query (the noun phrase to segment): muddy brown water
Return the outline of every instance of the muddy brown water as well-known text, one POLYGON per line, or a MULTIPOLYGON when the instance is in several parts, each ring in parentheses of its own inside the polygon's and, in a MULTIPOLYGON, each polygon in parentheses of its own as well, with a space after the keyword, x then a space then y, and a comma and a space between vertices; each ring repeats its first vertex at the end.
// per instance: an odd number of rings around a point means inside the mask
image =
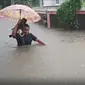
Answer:
POLYGON ((0 78, 2 79, 6 78, 7 79, 26 79, 34 81, 43 80, 70 80, 68 81, 73 80, 81 79, 80 80, 85 79, 85 32, 83 31, 61 31, 47 28, 43 26, 36 24, 30 24, 31 30, 31 32, 37 36, 40 39, 46 43, 46 46, 42 46, 35 42, 30 46, 17 47, 16 42, 16 40, 10 38, 7 36, 11 33, 11 29, 15 24, 15 22, 6 20, 0 20, 0 78))

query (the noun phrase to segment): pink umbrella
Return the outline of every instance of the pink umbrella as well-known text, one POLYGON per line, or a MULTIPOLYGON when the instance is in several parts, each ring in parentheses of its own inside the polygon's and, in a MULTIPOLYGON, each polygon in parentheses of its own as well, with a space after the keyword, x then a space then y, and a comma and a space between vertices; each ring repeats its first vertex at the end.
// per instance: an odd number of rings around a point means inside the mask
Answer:
POLYGON ((41 18, 39 15, 39 14, 29 7, 24 5, 19 5, 15 4, 17 5, 12 5, 5 8, 0 11, 0 18, 11 19, 12 20, 16 20, 24 18, 26 18, 28 22, 38 22, 41 18))

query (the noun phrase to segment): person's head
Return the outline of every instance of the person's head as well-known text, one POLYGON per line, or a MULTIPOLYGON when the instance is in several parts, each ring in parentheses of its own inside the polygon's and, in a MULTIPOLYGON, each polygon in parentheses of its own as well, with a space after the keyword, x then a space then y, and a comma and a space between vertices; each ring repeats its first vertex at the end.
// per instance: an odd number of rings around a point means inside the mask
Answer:
POLYGON ((27 23, 26 25, 25 23, 23 31, 25 35, 29 34, 30 27, 27 23))

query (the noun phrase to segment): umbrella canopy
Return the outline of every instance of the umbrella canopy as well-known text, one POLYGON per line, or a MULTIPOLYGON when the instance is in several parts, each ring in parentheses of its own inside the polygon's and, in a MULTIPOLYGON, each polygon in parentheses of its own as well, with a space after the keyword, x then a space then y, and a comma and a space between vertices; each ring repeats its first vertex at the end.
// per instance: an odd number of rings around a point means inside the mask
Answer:
POLYGON ((12 5, 5 8, 1 10, 0 11, 0 18, 11 19, 12 20, 16 20, 24 18, 26 18, 28 22, 36 22, 40 20, 41 18, 38 14, 38 13, 34 11, 34 10, 29 7, 24 5, 20 5, 16 4, 17 5, 12 5))

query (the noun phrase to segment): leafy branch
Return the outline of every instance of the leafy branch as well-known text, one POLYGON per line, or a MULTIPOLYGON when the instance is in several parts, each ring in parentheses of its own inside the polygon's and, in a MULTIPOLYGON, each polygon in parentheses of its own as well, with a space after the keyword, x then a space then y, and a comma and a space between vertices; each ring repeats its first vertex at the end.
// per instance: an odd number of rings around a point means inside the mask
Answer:
POLYGON ((57 13, 57 19, 62 23, 66 23, 77 28, 79 28, 79 24, 77 18, 76 10, 79 10, 81 7, 81 1, 79 0, 68 0, 62 4, 61 5, 57 11, 56 15, 57 13))

